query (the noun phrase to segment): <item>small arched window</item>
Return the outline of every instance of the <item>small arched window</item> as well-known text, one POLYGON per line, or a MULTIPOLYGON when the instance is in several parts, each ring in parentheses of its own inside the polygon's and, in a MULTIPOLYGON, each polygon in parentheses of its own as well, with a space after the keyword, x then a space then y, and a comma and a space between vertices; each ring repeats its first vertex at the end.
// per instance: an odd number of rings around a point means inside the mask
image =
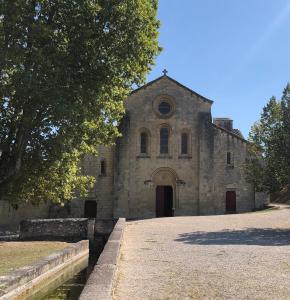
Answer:
POLYGON ((181 154, 188 154, 188 134, 186 133, 182 133, 181 138, 181 154))
POLYGON ((227 152, 227 164, 230 165, 232 164, 232 161, 231 152, 227 152))
POLYGON ((106 175, 106 163, 104 159, 102 159, 101 162, 101 167, 100 165, 101 169, 100 172, 101 170, 101 175, 106 175))
POLYGON ((168 154, 169 152, 169 129, 166 127, 164 127, 160 129, 160 153, 163 154, 168 154))
POLYGON ((140 137, 140 153, 143 154, 148 154, 148 134, 145 132, 141 132, 140 137))

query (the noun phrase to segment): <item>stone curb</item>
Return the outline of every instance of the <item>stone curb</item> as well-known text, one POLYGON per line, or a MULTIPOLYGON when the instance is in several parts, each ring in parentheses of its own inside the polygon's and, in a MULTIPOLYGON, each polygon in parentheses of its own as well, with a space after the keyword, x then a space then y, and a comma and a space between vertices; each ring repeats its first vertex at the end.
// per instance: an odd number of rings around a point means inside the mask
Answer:
POLYGON ((53 269, 65 263, 69 260, 83 253, 88 253, 89 245, 89 241, 83 240, 68 247, 62 250, 56 252, 44 258, 38 262, 33 265, 20 268, 12 272, 5 276, 0 276, 0 299, 12 299, 6 296, 12 291, 20 288, 26 284, 44 274, 49 271, 53 271, 53 269))
POLYGON ((115 279, 115 275, 120 252, 120 248, 122 243, 124 229, 126 224, 126 218, 120 218, 116 224, 94 268, 80 296, 79 300, 110 300, 112 296, 112 291, 115 279))

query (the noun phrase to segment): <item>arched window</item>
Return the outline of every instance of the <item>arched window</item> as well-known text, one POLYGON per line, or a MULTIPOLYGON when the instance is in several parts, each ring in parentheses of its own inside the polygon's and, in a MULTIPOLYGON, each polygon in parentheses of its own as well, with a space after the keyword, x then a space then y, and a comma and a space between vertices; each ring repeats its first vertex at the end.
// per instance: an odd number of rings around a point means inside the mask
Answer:
POLYGON ((101 170, 101 175, 106 175, 106 163, 104 159, 102 159, 101 162, 101 167, 100 165, 101 169, 100 172, 101 170))
POLYGON ((164 127, 160 129, 160 153, 163 154, 168 154, 169 152, 169 129, 166 127, 164 127))
POLYGON ((227 164, 230 165, 232 164, 231 153, 232 152, 227 152, 227 164))
POLYGON ((188 154, 188 134, 186 133, 182 133, 181 136, 181 154, 188 154))
POLYGON ((143 154, 148 154, 148 134, 145 132, 141 132, 140 137, 140 153, 143 154))

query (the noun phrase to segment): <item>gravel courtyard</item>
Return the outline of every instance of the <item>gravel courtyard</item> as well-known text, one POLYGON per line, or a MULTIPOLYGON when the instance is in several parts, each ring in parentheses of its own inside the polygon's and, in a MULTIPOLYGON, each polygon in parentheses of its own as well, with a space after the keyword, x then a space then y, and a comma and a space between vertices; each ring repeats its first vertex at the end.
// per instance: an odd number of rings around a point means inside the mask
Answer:
POLYGON ((124 300, 135 299, 290 299, 290 207, 285 206, 280 209, 261 212, 232 215, 187 217, 162 218, 128 222, 125 231, 124 236, 113 299, 120 299, 124 300))

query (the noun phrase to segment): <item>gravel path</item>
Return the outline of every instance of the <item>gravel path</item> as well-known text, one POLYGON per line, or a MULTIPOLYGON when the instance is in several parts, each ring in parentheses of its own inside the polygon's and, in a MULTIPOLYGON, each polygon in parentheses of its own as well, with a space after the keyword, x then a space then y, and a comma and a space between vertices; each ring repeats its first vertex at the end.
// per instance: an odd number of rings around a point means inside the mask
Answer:
POLYGON ((113 299, 131 300, 144 299, 277 299, 290 299, 290 209, 285 206, 283 209, 253 213, 234 215, 187 217, 163 218, 128 222, 124 234, 124 243, 122 247, 113 299))

